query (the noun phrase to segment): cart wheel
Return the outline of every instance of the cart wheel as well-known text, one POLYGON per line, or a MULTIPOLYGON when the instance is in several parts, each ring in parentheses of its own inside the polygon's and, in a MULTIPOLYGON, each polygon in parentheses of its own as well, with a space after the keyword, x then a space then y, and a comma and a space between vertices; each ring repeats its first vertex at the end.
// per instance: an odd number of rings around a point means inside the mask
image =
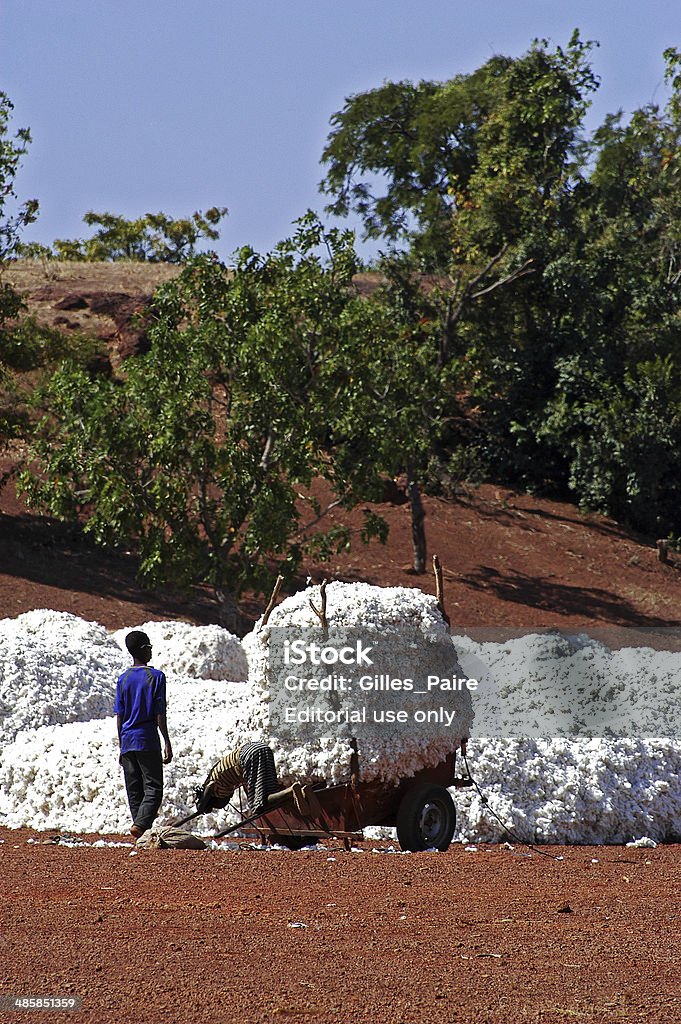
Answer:
POLYGON ((315 836, 304 836, 280 834, 272 834, 270 837, 273 843, 283 846, 292 851, 297 851, 307 846, 316 845, 319 841, 319 837, 315 836))
POLYGON ((404 796, 399 806, 396 820, 398 840, 402 849, 415 852, 435 848, 441 851, 446 850, 450 844, 454 834, 456 821, 456 811, 454 802, 448 791, 443 787, 427 783, 423 783, 412 786, 404 796))

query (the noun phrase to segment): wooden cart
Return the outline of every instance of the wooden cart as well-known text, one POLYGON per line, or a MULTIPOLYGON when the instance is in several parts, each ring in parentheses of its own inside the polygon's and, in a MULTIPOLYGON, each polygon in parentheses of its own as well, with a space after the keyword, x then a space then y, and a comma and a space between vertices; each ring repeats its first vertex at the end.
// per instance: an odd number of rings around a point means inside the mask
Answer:
POLYGON ((445 850, 451 842, 456 826, 456 809, 448 788, 473 785, 470 776, 455 777, 456 752, 452 753, 438 765, 426 768, 396 784, 374 781, 365 782, 361 780, 356 750, 352 759, 350 780, 346 783, 314 789, 322 811, 314 817, 308 817, 298 812, 292 802, 266 811, 242 826, 227 830, 221 834, 238 829, 242 835, 264 838, 267 842, 296 849, 326 837, 341 838, 347 847, 362 838, 361 831, 368 826, 396 826, 399 844, 403 850, 420 851, 431 849, 445 850))

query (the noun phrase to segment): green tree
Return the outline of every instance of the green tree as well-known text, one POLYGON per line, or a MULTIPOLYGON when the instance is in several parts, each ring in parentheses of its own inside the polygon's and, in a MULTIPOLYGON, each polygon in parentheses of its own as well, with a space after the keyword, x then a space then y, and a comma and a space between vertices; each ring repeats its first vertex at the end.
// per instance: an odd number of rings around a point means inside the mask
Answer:
POLYGON ((30 129, 18 129, 12 137, 10 133, 10 123, 13 109, 13 105, 5 93, 0 91, 0 269, 15 255, 23 228, 36 219, 38 212, 38 203, 36 199, 27 200, 12 212, 12 208, 17 200, 14 183, 18 169, 31 141, 30 129))
POLYGON ((362 410, 351 413, 357 422, 374 423, 370 454, 378 471, 389 476, 404 475, 411 519, 413 571, 418 574, 425 572, 427 551, 424 508, 421 494, 423 482, 428 479, 438 452, 451 441, 460 410, 459 394, 464 377, 462 360, 450 353, 443 359, 442 297, 439 287, 431 281, 424 283, 414 271, 410 258, 394 255, 382 264, 383 281, 372 297, 383 323, 380 345, 363 355, 362 410))
MULTIPOLYGON (((558 350, 554 344, 553 387, 544 392, 532 415, 514 424, 519 449, 535 456, 526 463, 554 467, 551 476, 564 479, 582 506, 609 514, 650 534, 679 533, 681 422, 680 230, 681 171, 678 160, 681 144, 681 79, 678 75, 679 55, 671 49, 665 54, 671 94, 664 110, 652 104, 636 111, 625 125, 620 115, 608 117, 593 137, 593 167, 574 195, 572 227, 544 273, 544 309, 553 309, 554 339, 559 331, 572 342, 558 350)), ((537 478, 527 471, 525 480, 536 484, 537 478)))
POLYGON ((133 220, 109 213, 87 212, 83 219, 87 225, 99 228, 89 239, 55 240, 52 250, 30 244, 24 247, 24 255, 46 256, 69 261, 107 261, 124 260, 181 263, 195 255, 197 244, 203 239, 215 240, 220 237, 217 225, 229 212, 223 207, 212 207, 204 213, 198 211, 186 218, 173 219, 163 212, 150 213, 133 220))
POLYGON ((567 163, 577 143, 577 134, 590 92, 597 85, 586 59, 591 45, 583 43, 575 31, 568 47, 550 52, 546 41, 539 41, 521 58, 494 57, 473 74, 456 76, 447 82, 393 83, 350 97, 342 110, 331 116, 332 129, 321 159, 328 169, 320 189, 334 200, 327 209, 342 217, 353 211, 361 216, 367 237, 406 244, 424 270, 448 270, 453 262, 481 260, 481 267, 511 239, 518 240, 538 208, 545 209, 567 177, 567 163))
POLYGON ((590 49, 575 32, 567 48, 551 50, 539 40, 519 59, 495 57, 471 75, 457 76, 446 83, 393 83, 350 98, 332 120, 333 129, 322 158, 328 169, 321 189, 335 198, 329 209, 336 214, 360 213, 368 237, 383 239, 392 247, 379 265, 389 281, 385 296, 424 344, 403 406, 404 438, 419 436, 425 442, 404 461, 411 500, 416 572, 425 567, 425 539, 418 485, 438 475, 445 476, 477 459, 481 465, 516 469, 522 454, 510 429, 517 416, 544 405, 554 386, 551 352, 562 350, 562 334, 547 348, 553 325, 553 310, 545 309, 544 273, 553 255, 559 251, 573 216, 573 194, 581 179, 585 155, 579 130, 596 82, 587 61, 590 49), (418 271, 431 270, 435 275, 416 285, 418 271), (426 321, 428 331, 415 329, 426 321))
MULTIPOLYGON (((6 265, 17 255, 22 230, 37 218, 38 202, 34 198, 18 205, 14 179, 31 140, 29 129, 19 129, 12 136, 10 127, 13 105, 5 93, 0 92, 0 388, 3 395, 11 389, 13 369, 25 359, 25 347, 22 343, 23 338, 14 331, 14 321, 24 307, 21 298, 5 279, 6 265)), ((10 409, 5 408, 6 404, 3 400, 0 404, 0 443, 13 433, 14 424, 10 409)))
MULTIPOLYGON (((344 374, 362 374, 361 364, 351 369, 355 354, 377 347, 375 308, 361 299, 350 286, 356 263, 349 232, 324 232, 314 218, 307 217, 294 237, 263 258, 249 249, 241 250, 231 272, 210 255, 197 257, 156 293, 149 353, 127 361, 123 379, 105 380, 68 365, 54 376, 44 397, 50 411, 39 429, 32 454, 41 471, 22 478, 31 502, 63 518, 84 517, 86 530, 102 544, 138 544, 141 576, 151 583, 211 583, 221 604, 223 622, 232 622, 234 599, 244 588, 266 589, 274 572, 293 573, 310 543, 323 551, 347 541, 347 533, 336 531, 319 539, 315 521, 322 521, 324 506, 305 496, 315 478, 327 480, 333 502, 351 505, 376 482, 374 463, 351 457, 352 448, 368 450, 370 436, 379 436, 379 426, 349 419, 351 404, 335 366, 342 362, 344 374)), ((376 533, 381 525, 368 516, 365 534, 376 533)))

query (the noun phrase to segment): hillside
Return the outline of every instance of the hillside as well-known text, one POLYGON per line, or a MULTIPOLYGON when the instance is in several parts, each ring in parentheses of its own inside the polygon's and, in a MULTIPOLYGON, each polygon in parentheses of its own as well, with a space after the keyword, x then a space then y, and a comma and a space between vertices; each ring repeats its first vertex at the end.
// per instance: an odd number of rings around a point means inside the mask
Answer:
MULTIPOLYGON (((574 506, 487 485, 468 489, 453 501, 425 497, 426 525, 430 553, 438 553, 444 567, 446 604, 453 624, 464 626, 501 626, 513 629, 542 626, 576 628, 597 623, 656 628, 681 625, 677 598, 681 583, 681 563, 660 564, 652 539, 642 539, 602 516, 581 514, 574 506)), ((200 589, 187 598, 164 592, 144 592, 135 581, 134 562, 130 556, 105 554, 93 548, 77 529, 29 513, 16 498, 10 485, 0 493, 0 617, 13 616, 34 607, 52 607, 95 619, 112 628, 138 623, 147 618, 183 617, 198 622, 215 621, 215 609, 207 592, 200 589)), ((131 319, 160 283, 177 273, 177 267, 154 264, 44 264, 29 261, 13 265, 8 276, 39 321, 66 331, 89 331, 102 339, 114 364, 139 342, 140 332, 131 319)), ((408 506, 388 503, 375 507, 391 524, 388 544, 365 547, 358 541, 351 551, 326 564, 306 566, 313 579, 338 578, 435 590, 432 578, 411 575, 410 527, 408 506)), ((264 608, 263 598, 243 602, 244 626, 264 608)), ((12 453, 0 462, 0 472, 12 466, 12 453)), ((348 517, 351 525, 359 525, 360 513, 348 517)))

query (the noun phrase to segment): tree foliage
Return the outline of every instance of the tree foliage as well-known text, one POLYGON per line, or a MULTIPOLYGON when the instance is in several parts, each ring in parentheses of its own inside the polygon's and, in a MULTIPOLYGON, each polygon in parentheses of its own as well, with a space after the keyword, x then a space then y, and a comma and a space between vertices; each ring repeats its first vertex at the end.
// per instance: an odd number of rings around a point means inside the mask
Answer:
MULTIPOLYGON (((229 272, 213 255, 194 257, 155 297, 148 354, 129 360, 122 375, 104 381, 71 364, 57 372, 43 397, 48 409, 32 450, 38 474, 23 479, 31 500, 55 515, 84 517, 89 531, 103 544, 137 544, 143 574, 152 582, 210 582, 226 602, 247 587, 265 589, 273 572, 294 573, 308 550, 325 557, 349 543, 347 529, 322 527, 328 506, 350 507, 380 497, 383 477, 406 474, 414 524, 415 568, 424 567, 425 551, 420 489, 447 489, 467 475, 568 497, 653 535, 681 534, 681 54, 665 52, 670 98, 663 108, 648 104, 629 118, 610 116, 589 138, 582 125, 596 81, 589 65, 590 47, 575 34, 565 49, 539 41, 518 59, 495 57, 478 70, 443 83, 392 83, 350 98, 334 118, 325 153, 325 190, 337 215, 359 212, 367 235, 386 243, 370 295, 360 296, 354 282, 357 261, 350 232, 326 230, 314 215, 305 216, 293 237, 264 256, 242 248, 229 272)), ((184 259, 198 241, 183 221, 173 241, 166 219, 130 223, 94 213, 91 258, 184 259)), ((206 238, 226 211, 215 210, 198 227, 206 238)), ((363 534, 384 536, 384 525, 368 514, 363 534)), ((74 244, 75 258, 86 255, 86 242, 74 244)))
MULTIPOLYGON (((21 231, 37 218, 38 204, 35 199, 28 200, 18 206, 15 188, 15 178, 22 160, 26 153, 31 140, 29 129, 18 129, 12 136, 10 127, 13 105, 5 93, 0 92, 0 389, 3 397, 6 390, 11 388, 13 369, 21 363, 25 351, 13 328, 15 319, 23 308, 22 299, 4 278, 4 271, 8 261, 14 258, 20 245, 21 231)), ((0 400, 0 443, 13 433, 13 418, 4 401, 0 400)))
POLYGON ((4 92, 0 92, 0 268, 15 255, 23 228, 36 219, 38 212, 38 203, 36 199, 27 200, 13 211, 13 205, 17 198, 15 187, 15 178, 23 157, 26 153, 31 140, 29 129, 23 128, 10 135, 10 128, 13 106, 9 98, 4 92))
POLYGON ((549 52, 547 43, 537 42, 527 54, 515 60, 497 55, 472 74, 455 76, 447 82, 393 83, 350 97, 342 110, 331 116, 332 129, 321 159, 328 167, 320 189, 333 198, 328 211, 343 216, 354 210, 362 219, 367 237, 406 243, 424 269, 448 269, 455 256, 476 257, 478 249, 498 249, 503 240, 518 233, 564 182, 567 162, 576 145, 578 128, 591 91, 596 84, 587 61, 589 47, 575 33, 568 47, 549 52), (473 218, 478 242, 473 248, 452 241, 453 224, 468 226, 473 218), (487 232, 479 230, 484 219, 487 232))
MULTIPOLYGON (((573 348, 556 359, 556 383, 536 432, 541 445, 560 449, 567 464, 569 485, 583 505, 604 511, 649 533, 678 532, 681 389, 680 341, 681 327, 678 217, 681 180, 678 157, 681 134, 681 81, 676 72, 680 58, 672 49, 665 54, 671 93, 665 109, 650 105, 635 112, 626 125, 620 117, 609 117, 593 138, 593 169, 575 199, 575 214, 571 243, 572 266, 569 285, 562 282, 564 315, 574 334, 573 348)), ((562 280, 555 273, 553 287, 562 280)))
POLYGON ((174 219, 162 212, 150 213, 132 220, 109 213, 87 212, 82 219, 87 225, 99 229, 88 239, 56 239, 52 248, 31 243, 23 247, 23 255, 71 261, 110 261, 123 260, 178 263, 184 262, 196 254, 198 243, 204 239, 215 240, 219 238, 217 226, 229 211, 223 207, 212 207, 204 213, 198 211, 185 218, 174 219))
MULTIPOLYGON (((336 214, 360 213, 367 235, 402 247, 413 267, 437 270, 436 285, 413 311, 439 322, 430 359, 443 369, 453 361, 459 393, 438 412, 441 428, 431 452, 430 480, 472 471, 527 488, 574 494, 583 507, 604 511, 643 530, 679 532, 679 287, 681 283, 679 144, 681 125, 681 58, 675 50, 665 52, 670 98, 664 110, 650 104, 635 113, 627 124, 611 115, 590 139, 584 135, 583 118, 596 82, 588 62, 589 47, 575 34, 565 50, 539 41, 518 60, 496 57, 472 74, 443 83, 393 83, 351 98, 335 117, 323 159, 328 170, 321 188, 334 199, 329 209, 336 214)), ((382 264, 389 276, 396 257, 393 250, 382 264)), ((431 379, 427 400, 437 391, 431 379)))
MULTIPOLYGON (((240 251, 230 272, 212 256, 198 256, 157 292, 148 354, 129 360, 124 379, 104 380, 67 365, 52 378, 45 400, 51 408, 36 437, 34 455, 42 470, 40 476, 25 474, 24 485, 32 502, 61 517, 84 516, 87 530, 102 544, 138 543, 142 576, 153 583, 209 581, 225 605, 245 587, 265 588, 274 570, 289 574, 297 569, 307 542, 315 543, 309 525, 323 516, 322 501, 305 495, 315 480, 325 479, 334 501, 350 504, 376 484, 376 463, 356 454, 384 441, 380 422, 372 423, 359 378, 353 385, 354 354, 381 344, 374 305, 363 302, 350 287, 355 260, 349 233, 324 232, 314 218, 306 217, 295 236, 264 257, 247 248, 240 251)), ((348 541, 338 530, 321 538, 322 549, 348 541)), ((364 530, 368 534, 380 531, 380 524, 370 517, 364 530)))

